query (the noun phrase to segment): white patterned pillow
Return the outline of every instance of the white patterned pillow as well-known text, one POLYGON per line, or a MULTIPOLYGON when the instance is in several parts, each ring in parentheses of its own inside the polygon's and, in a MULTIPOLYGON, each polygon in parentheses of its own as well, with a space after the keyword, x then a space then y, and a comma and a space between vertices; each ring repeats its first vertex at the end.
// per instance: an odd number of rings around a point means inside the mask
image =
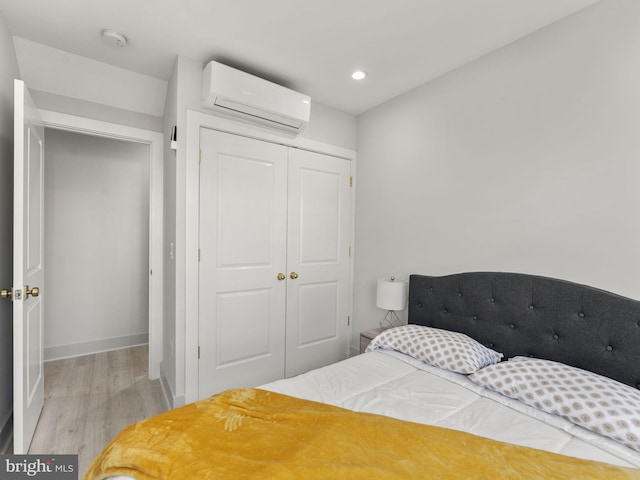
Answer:
POLYGON ((385 330, 371 341, 366 351, 378 349, 390 349, 398 351, 429 364, 458 373, 469 374, 485 366, 499 362, 503 355, 485 347, 481 344, 464 334, 446 330, 416 325, 407 325, 385 330))
POLYGON ((640 391, 634 388, 597 374, 556 362, 526 357, 516 357, 508 361, 486 367, 468 377, 476 383, 549 413, 561 416, 580 426, 613 439, 635 450, 640 451, 640 391))

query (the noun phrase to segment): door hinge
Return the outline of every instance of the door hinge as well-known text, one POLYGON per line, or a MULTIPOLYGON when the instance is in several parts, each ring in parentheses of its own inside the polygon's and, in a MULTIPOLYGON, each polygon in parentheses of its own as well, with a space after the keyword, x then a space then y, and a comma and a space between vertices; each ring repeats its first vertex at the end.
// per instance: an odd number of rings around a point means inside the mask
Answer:
POLYGON ((347 325, 350 326, 350 316, 348 316, 348 318, 347 325))
POLYGON ((199 247, 198 252, 198 262, 202 261, 201 260, 201 250, 199 247))
POLYGON ((200 354, 201 356, 201 350, 199 345, 198 347, 198 359, 199 359, 201 358, 200 354))
POLYGON ((353 185, 353 176, 350 176, 350 180, 349 184, 350 182, 350 187, 354 186, 353 185))
POLYGON ((202 151, 203 150, 199 149, 199 163, 203 162, 202 161, 202 151))
POLYGON ((352 248, 350 245, 348 251, 348 256, 351 257, 352 253, 352 248))

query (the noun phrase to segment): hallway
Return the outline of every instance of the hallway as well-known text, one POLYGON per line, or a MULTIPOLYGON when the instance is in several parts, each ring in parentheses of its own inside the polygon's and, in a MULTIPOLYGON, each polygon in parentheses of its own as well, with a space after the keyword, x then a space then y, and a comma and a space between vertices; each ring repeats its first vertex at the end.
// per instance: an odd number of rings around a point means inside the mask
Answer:
POLYGON ((166 409, 159 381, 148 379, 148 345, 139 346, 45 363, 45 394, 44 407, 29 451, 30 455, 36 453, 79 454, 79 479, 83 476, 91 462, 117 433, 129 425, 162 412, 166 409))

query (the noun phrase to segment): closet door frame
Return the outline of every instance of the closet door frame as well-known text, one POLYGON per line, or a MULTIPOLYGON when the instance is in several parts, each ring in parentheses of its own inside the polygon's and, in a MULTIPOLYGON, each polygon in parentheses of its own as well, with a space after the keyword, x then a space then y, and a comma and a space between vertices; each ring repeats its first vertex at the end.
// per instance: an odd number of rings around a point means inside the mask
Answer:
MULTIPOLYGON (((184 313, 184 373, 184 403, 189 403, 197 400, 199 387, 198 370, 198 343, 199 339, 198 324, 198 260, 197 255, 199 239, 199 168, 200 128, 206 128, 266 141, 347 159, 351 162, 351 176, 356 179, 356 151, 308 139, 294 136, 274 130, 199 112, 186 110, 185 152, 186 162, 184 169, 177 168, 178 184, 182 183, 183 192, 176 191, 176 229, 179 230, 184 224, 184 250, 177 250, 176 263, 176 325, 180 324, 179 312, 182 306, 184 313), (184 273, 184 289, 180 276, 184 273), (180 178, 182 170, 185 178, 180 178)), ((355 221, 355 200, 356 184, 355 179, 351 191, 351 244, 354 245, 355 221)), ((350 259, 349 304, 348 311, 351 318, 353 309, 353 275, 354 255, 353 250, 350 259)), ((351 344, 352 330, 350 325, 347 351, 351 344)), ((176 336, 176 344, 182 339, 176 336)), ((176 378, 176 384, 182 383, 176 378)))

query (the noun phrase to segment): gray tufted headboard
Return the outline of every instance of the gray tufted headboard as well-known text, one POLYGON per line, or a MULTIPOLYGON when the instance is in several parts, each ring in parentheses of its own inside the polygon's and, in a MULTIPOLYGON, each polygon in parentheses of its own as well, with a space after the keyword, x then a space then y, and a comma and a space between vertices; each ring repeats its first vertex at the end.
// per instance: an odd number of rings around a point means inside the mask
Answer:
POLYGON ((471 272, 438 277, 419 275, 410 275, 408 319, 410 323, 462 332, 487 346, 503 353, 506 358, 522 355, 557 361, 603 375, 640 389, 640 302, 595 288, 561 280, 525 274, 490 272, 471 272))

